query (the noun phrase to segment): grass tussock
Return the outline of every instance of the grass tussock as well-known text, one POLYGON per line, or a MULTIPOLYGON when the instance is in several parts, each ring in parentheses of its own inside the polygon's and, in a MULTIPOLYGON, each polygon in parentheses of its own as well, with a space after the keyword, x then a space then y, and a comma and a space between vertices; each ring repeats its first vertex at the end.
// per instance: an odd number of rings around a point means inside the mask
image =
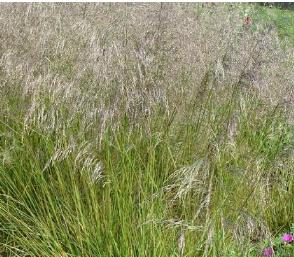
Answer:
POLYGON ((262 21, 253 5, 223 4, 35 4, 1 4, 0 57, 0 256, 84 257, 177 256, 259 256, 265 240, 271 242, 276 235, 290 228, 294 221, 293 146, 293 48, 284 44, 276 27, 262 21), (253 16, 253 24, 244 24, 245 15, 253 16))

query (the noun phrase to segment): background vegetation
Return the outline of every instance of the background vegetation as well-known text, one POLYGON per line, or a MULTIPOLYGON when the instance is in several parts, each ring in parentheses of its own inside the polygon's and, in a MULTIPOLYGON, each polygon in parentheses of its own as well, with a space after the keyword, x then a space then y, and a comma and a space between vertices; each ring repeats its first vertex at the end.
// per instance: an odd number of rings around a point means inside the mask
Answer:
POLYGON ((289 230, 294 220, 293 145, 293 25, 293 13, 254 5, 221 4, 1 4, 0 13, 0 160, 0 256, 52 257, 79 256, 85 257, 176 256, 260 256, 265 241, 271 243, 277 235, 289 230), (246 24, 245 18, 250 17, 252 21, 246 24))

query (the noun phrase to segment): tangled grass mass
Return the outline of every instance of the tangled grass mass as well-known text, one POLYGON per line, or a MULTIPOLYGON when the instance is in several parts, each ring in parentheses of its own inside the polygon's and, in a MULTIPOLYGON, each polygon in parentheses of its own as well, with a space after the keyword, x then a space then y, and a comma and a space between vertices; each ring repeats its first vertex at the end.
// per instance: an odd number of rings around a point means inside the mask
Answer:
POLYGON ((283 10, 252 4, 104 3, 63 3, 0 3, 0 256, 27 257, 251 257, 265 256, 294 257, 294 208, 294 147, 293 26, 293 10, 283 10))

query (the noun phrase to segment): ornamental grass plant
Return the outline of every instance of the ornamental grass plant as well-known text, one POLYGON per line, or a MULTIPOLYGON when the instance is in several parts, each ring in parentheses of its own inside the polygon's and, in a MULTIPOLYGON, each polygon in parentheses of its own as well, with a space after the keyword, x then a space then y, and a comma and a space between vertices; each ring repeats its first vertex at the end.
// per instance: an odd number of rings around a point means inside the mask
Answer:
POLYGON ((278 234, 289 230, 294 220, 294 193, 293 172, 294 162, 293 133, 294 109, 293 72, 293 47, 280 37, 277 27, 257 15, 255 5, 241 4, 98 3, 47 3, 1 3, 0 9, 0 256, 35 257, 124 257, 209 256, 248 257, 261 256, 266 239, 270 244, 278 234))

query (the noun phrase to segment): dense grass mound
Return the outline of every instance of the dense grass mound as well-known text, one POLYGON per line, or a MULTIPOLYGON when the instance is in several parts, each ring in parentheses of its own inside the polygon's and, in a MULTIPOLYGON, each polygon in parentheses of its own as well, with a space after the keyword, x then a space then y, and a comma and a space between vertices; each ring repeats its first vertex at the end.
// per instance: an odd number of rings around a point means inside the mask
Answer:
MULTIPOLYGON (((294 200, 293 95, 292 48, 283 44, 276 29, 257 17, 253 5, 108 4, 1 4, 0 15, 2 22, 0 44, 0 252, 1 256, 58 257, 65 256, 98 257, 232 256, 260 256, 265 242, 271 246, 275 237, 290 230, 294 220, 294 200), (244 24, 244 17, 253 16, 253 24, 244 24)), ((291 257, 293 247, 289 244, 283 251, 291 257)))

